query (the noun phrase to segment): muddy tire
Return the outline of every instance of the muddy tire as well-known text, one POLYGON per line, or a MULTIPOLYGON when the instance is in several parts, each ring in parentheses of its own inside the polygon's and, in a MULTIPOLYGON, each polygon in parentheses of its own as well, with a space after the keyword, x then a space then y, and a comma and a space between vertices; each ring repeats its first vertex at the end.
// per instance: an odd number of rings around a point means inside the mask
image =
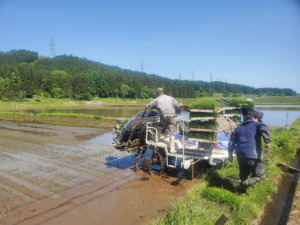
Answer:
POLYGON ((156 170, 160 174, 164 171, 163 158, 157 148, 150 149, 146 147, 137 150, 135 154, 135 169, 136 171, 140 169, 139 164, 143 166, 141 167, 145 172, 152 173, 152 170, 156 170), (159 167, 159 169, 154 168, 152 167, 156 165, 160 166, 159 167))

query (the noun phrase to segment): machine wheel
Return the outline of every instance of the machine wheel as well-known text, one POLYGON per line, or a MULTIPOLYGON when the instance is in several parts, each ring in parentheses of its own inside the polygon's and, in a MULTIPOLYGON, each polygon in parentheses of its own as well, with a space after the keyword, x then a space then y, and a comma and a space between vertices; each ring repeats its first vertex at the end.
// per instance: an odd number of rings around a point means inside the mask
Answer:
POLYGON ((149 173, 151 174, 153 169, 159 172, 160 175, 163 172, 164 168, 163 162, 163 158, 157 148, 153 147, 155 148, 149 149, 148 147, 144 147, 137 150, 135 154, 135 164, 136 172, 139 168, 140 165, 144 171, 149 173), (157 165, 157 169, 156 167, 157 165))

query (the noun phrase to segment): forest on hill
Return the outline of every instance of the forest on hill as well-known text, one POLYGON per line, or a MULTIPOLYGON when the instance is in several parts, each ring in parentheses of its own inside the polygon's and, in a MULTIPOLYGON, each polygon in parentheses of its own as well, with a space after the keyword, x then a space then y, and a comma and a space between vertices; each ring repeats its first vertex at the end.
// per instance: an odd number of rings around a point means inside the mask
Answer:
POLYGON ((94 97, 137 98, 147 98, 152 97, 157 87, 163 87, 166 93, 174 97, 189 98, 209 96, 215 93, 222 93, 224 97, 233 96, 237 97, 242 94, 246 94, 292 96, 297 94, 292 89, 268 88, 256 88, 248 86, 217 81, 211 82, 171 79, 156 75, 123 69, 113 66, 106 65, 83 58, 73 56, 64 55, 51 58, 41 56, 36 52, 25 50, 13 50, 8 52, 0 52, 0 100, 5 101, 21 101, 27 98, 39 97, 70 98, 80 100, 89 100, 94 97))

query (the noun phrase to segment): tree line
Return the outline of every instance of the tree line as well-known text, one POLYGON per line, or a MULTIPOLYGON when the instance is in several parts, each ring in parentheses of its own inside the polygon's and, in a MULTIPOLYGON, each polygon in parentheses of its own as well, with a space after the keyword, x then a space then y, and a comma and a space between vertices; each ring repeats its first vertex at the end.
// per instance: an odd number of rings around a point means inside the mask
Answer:
POLYGON ((70 55, 64 55, 51 58, 38 55, 38 53, 26 50, 14 50, 7 52, 0 52, 0 99, 4 101, 9 100, 17 100, 21 101, 25 98, 32 98, 36 96, 40 96, 58 98, 70 98, 80 100, 89 100, 95 97, 108 98, 106 97, 123 98, 147 98, 152 97, 157 87, 163 87, 166 93, 175 97, 188 98, 192 98, 206 96, 210 96, 216 93, 221 93, 225 96, 245 94, 260 94, 291 96, 297 93, 291 89, 269 88, 255 88, 243 85, 220 82, 211 82, 170 79, 153 74, 149 74, 118 68, 120 67, 111 66, 70 55))

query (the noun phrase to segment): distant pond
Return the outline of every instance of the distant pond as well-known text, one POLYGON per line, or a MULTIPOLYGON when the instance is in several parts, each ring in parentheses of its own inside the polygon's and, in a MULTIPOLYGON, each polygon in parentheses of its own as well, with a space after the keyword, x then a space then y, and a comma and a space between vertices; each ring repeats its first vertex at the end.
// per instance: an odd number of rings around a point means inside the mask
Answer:
POLYGON ((300 111, 281 111, 261 110, 264 114, 263 118, 263 122, 264 122, 268 125, 281 126, 290 125, 296 120, 300 117, 300 111))

